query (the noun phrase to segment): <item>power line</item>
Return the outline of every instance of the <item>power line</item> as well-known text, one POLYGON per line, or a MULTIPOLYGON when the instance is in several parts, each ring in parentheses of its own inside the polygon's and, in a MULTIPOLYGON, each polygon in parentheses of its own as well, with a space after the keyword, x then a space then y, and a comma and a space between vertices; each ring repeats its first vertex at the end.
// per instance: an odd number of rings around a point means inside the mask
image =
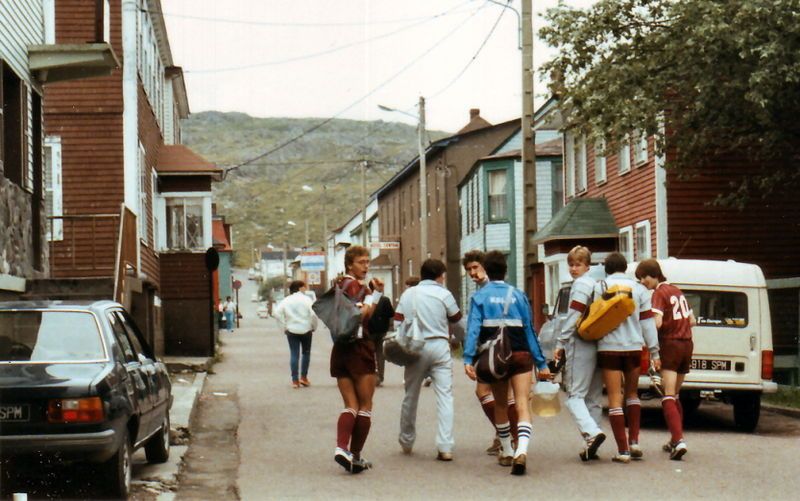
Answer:
POLYGON ((485 38, 469 61, 455 77, 443 87, 432 95, 428 97, 429 100, 433 99, 440 95, 451 87, 454 83, 460 79, 471 65, 477 58, 493 34, 504 14, 506 9, 504 7, 501 11, 497 19, 485 38))
POLYGON ((357 105, 392 81, 435 49, 444 41, 465 25, 473 17, 489 3, 487 0, 482 6, 477 9, 462 23, 457 26, 435 42, 435 43, 414 59, 384 81, 364 95, 349 105, 332 116, 318 123, 297 135, 264 152, 250 159, 225 169, 224 171, 225 175, 231 171, 266 157, 293 143, 329 123, 339 116, 357 105))
POLYGON ((321 51, 277 60, 238 66, 233 66, 221 68, 213 68, 194 70, 184 70, 188 74, 195 74, 218 73, 236 71, 283 64, 295 62, 330 54, 349 48, 382 39, 427 23, 447 14, 452 10, 464 4, 461 4, 445 12, 399 28, 393 31, 389 32, 370 38, 341 45, 321 51))

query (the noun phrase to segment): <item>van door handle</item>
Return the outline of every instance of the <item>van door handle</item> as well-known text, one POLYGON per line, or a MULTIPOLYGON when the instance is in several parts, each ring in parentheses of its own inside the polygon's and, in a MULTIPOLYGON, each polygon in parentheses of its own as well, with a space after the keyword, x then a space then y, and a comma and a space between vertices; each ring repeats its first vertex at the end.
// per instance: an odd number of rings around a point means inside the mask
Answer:
POLYGON ((755 350, 756 344, 756 337, 755 335, 751 335, 750 338, 750 350, 753 351, 755 350))

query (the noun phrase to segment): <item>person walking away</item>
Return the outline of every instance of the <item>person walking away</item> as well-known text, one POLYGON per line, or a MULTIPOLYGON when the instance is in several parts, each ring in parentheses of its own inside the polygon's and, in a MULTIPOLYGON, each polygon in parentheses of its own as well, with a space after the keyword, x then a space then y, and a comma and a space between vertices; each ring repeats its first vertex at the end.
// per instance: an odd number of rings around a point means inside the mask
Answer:
POLYGON ((236 312, 236 303, 232 300, 230 296, 227 296, 224 304, 223 305, 223 312, 226 322, 226 327, 229 332, 233 332, 234 324, 234 320, 236 312))
POLYGON ((437 460, 451 461, 453 457, 454 438, 453 433, 453 408, 452 363, 448 323, 456 323, 461 319, 462 315, 453 296, 444 286, 446 267, 442 261, 435 259, 427 259, 422 265, 420 270, 421 280, 417 286, 407 289, 401 297, 394 317, 398 324, 415 315, 425 341, 420 358, 405 367, 404 375, 405 393, 401 409, 399 442, 404 453, 411 454, 416 437, 416 415, 421 386, 424 378, 429 374, 432 380, 437 404, 437 430, 436 443, 438 451, 437 460))
POLYGON ((345 275, 336 280, 335 286, 341 288, 344 295, 362 310, 362 323, 354 341, 347 343, 335 343, 331 352, 330 365, 330 373, 336 380, 344 405, 337 421, 337 444, 334 455, 335 461, 348 471, 355 474, 372 467, 372 464, 361 456, 371 425, 373 398, 377 379, 376 374, 377 368, 375 346, 369 335, 368 324, 378 301, 383 294, 384 284, 380 279, 374 278, 365 286, 370 260, 369 252, 365 247, 356 245, 348 247, 344 257, 345 275))
POLYGON ((375 310, 370 318, 368 328, 369 334, 375 346, 376 359, 378 369, 377 378, 378 376, 377 386, 379 386, 384 382, 385 364, 385 360, 383 354, 383 341, 392 324, 395 311, 392 305, 392 301, 387 296, 382 296, 376 305, 375 310))
POLYGON ((308 375, 313 332, 317 327, 318 319, 312 308, 313 301, 306 295, 307 285, 302 281, 293 281, 289 287, 290 295, 283 299, 276 308, 275 314, 286 335, 290 350, 290 369, 292 385, 295 389, 310 386, 308 375))
MULTIPOLYGON (((660 368, 658 341, 649 294, 646 288, 625 274, 628 263, 622 254, 615 252, 608 255, 604 262, 605 271, 608 276, 604 282, 607 287, 619 286, 631 288, 635 308, 633 313, 618 326, 598 341, 598 364, 601 370, 608 397, 609 419, 617 446, 618 452, 611 458, 614 462, 629 463, 632 458, 639 459, 644 455, 638 443, 641 417, 641 403, 638 397, 638 382, 642 349, 645 344, 656 367, 660 368), (623 399, 626 407, 626 412, 622 412, 623 399), (626 414, 628 426, 626 435, 626 414)), ((596 284, 594 290, 595 298, 603 295, 603 282, 596 284)))
POLYGON ((495 426, 501 442, 501 451, 498 455, 498 463, 502 466, 512 466, 511 473, 517 475, 525 474, 528 446, 532 432, 531 417, 528 403, 534 363, 538 368, 538 378, 550 378, 550 373, 533 329, 530 304, 523 292, 503 281, 507 271, 506 258, 500 251, 490 251, 485 255, 483 266, 491 282, 475 293, 471 300, 464 356, 465 372, 470 379, 477 380, 475 365, 479 347, 496 336, 501 322, 506 326, 506 331, 510 341, 512 352, 509 370, 503 378, 481 380, 490 384, 495 400, 495 426), (507 399, 509 385, 512 389, 519 418, 517 427, 518 435, 516 450, 512 449, 510 424, 508 420, 507 399))
MULTIPOLYGON (((462 264, 467 274, 473 282, 476 290, 480 290, 484 286, 490 282, 483 267, 484 252, 477 250, 472 250, 465 253, 462 259, 462 264)), ((495 416, 494 412, 495 402, 490 384, 484 383, 477 381, 475 394, 485 415, 492 425, 493 429, 495 426, 495 416)), ((513 441, 516 442, 517 438, 517 428, 518 418, 516 410, 516 403, 510 390, 507 402, 508 416, 511 427, 513 441)), ((499 438, 496 433, 493 442, 486 450, 487 454, 492 455, 497 455, 502 447, 499 438)))
POLYGON ((690 371, 693 350, 692 329, 696 322, 693 312, 681 290, 667 281, 658 262, 654 259, 648 259, 641 262, 636 269, 636 276, 646 288, 653 291, 651 300, 660 350, 662 387, 663 388, 662 409, 671 437, 663 448, 672 460, 680 460, 688 451, 683 435, 683 413, 678 397, 685 377, 690 371))
POLYGON ((568 397, 565 403, 571 414, 584 440, 584 447, 578 456, 584 461, 598 459, 597 450, 606 437, 600 426, 602 415, 602 377, 597 364, 597 343, 593 341, 585 341, 577 334, 577 323, 581 316, 591 304, 595 282, 588 274, 591 262, 591 254, 588 248, 576 245, 566 256, 570 275, 574 280, 570 289, 568 313, 561 326, 561 331, 558 336, 554 356, 557 363, 565 359, 564 381, 568 397))

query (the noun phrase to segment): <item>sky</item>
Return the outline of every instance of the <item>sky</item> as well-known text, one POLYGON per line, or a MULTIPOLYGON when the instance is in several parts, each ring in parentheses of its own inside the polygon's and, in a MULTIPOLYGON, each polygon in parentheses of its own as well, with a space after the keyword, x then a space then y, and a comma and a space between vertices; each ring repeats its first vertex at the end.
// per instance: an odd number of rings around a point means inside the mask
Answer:
MULTIPOLYGON (((518 48, 518 15, 503 6, 482 0, 161 0, 175 65, 183 66, 191 111, 240 111, 256 117, 325 117, 393 121, 416 124, 418 96, 426 97, 426 127, 433 130, 456 131, 468 122, 470 108, 480 108, 482 117, 495 124, 521 116, 521 52, 518 48), (412 116, 380 110, 378 104, 406 112, 412 116)), ((539 14, 558 4, 558 0, 534 0, 534 31, 544 24, 539 14)), ((553 52, 534 37, 534 68, 552 56, 553 52)), ((535 80, 536 106, 546 101, 545 82, 535 80)), ((585 7, 594 0, 566 0, 567 5, 585 7)), ((521 0, 512 0, 511 7, 521 10, 521 0)))

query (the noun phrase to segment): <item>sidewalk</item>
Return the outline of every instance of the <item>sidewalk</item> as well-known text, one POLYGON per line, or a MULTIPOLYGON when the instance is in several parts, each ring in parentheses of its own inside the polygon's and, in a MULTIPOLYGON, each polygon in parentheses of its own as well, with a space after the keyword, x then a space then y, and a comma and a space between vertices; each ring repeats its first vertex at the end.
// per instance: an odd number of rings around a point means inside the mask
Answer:
POLYGON ((188 448, 189 434, 189 426, 194 413, 198 397, 202 391, 212 359, 193 357, 164 357, 164 361, 170 369, 173 401, 170 411, 170 439, 171 447, 169 460, 162 464, 148 464, 143 449, 138 450, 133 457, 133 486, 135 493, 144 491, 153 495, 158 499, 170 500, 174 497, 172 491, 176 486, 182 460, 188 448))

